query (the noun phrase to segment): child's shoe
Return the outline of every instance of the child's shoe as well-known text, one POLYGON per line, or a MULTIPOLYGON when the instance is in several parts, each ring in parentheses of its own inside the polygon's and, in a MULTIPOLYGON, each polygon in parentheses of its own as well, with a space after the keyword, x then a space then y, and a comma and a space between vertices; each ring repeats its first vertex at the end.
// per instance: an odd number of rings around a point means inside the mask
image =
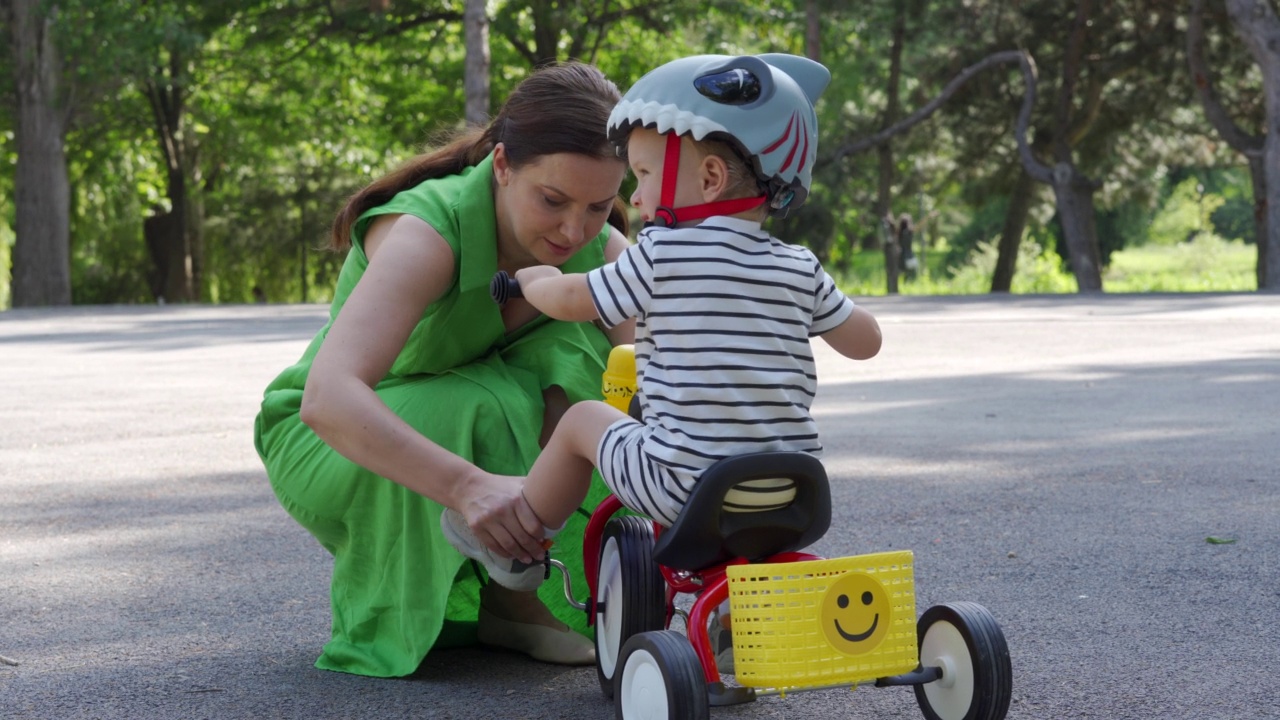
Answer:
POLYGON ((530 564, 514 559, 503 558, 492 553, 471 531, 464 517, 458 512, 447 507, 441 515, 441 528, 444 536, 452 546, 465 556, 481 563, 489 573, 490 579, 502 586, 511 590, 527 592, 537 590, 546 577, 548 566, 541 562, 530 564))

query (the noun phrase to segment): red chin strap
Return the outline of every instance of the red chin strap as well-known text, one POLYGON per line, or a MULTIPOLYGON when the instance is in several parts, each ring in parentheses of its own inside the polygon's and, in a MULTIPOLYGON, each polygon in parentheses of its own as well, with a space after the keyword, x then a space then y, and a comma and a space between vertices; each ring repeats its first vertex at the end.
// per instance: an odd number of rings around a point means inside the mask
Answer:
POLYGON ((767 196, 738 198, 678 208, 673 207, 678 176, 681 144, 680 136, 673 132, 666 135, 663 177, 660 195, 660 205, 655 211, 655 217, 647 224, 663 227, 674 227, 679 223, 703 219, 716 215, 732 215, 759 207, 767 201, 767 196))

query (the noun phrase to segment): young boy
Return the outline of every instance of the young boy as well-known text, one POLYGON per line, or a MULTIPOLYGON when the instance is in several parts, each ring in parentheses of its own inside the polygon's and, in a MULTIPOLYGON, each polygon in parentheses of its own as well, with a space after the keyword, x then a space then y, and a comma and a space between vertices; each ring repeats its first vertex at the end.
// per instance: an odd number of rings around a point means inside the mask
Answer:
MULTIPOLYGON (((815 101, 831 78, 824 66, 801 57, 773 54, 757 56, 695 56, 667 63, 640 79, 611 113, 608 136, 627 158, 638 184, 630 200, 648 225, 617 262, 586 274, 565 275, 552 266, 530 267, 515 274, 525 298, 548 316, 569 321, 599 320, 609 327, 637 317, 635 347, 643 423, 602 402, 581 402, 568 409, 527 477, 523 495, 546 528, 557 528, 580 506, 596 465, 609 488, 628 507, 668 526, 674 522, 700 473, 720 458, 751 452, 791 450, 819 454, 822 448, 810 409, 818 383, 809 338, 818 335, 846 358, 867 359, 878 353, 882 337, 874 317, 844 296, 808 249, 784 244, 760 228, 767 215, 783 215, 807 196, 817 147, 815 101)), ((485 563, 494 581, 530 590, 542 580, 542 566, 527 567, 492 553, 472 534, 461 514, 447 509, 443 521, 446 537, 464 554, 485 563)))

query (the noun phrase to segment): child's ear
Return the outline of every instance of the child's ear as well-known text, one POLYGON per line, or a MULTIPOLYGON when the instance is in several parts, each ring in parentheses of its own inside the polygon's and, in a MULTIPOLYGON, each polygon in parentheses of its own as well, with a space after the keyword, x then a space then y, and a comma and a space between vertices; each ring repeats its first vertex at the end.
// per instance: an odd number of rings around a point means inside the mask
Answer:
POLYGON ((726 190, 729 184, 729 171, 725 159, 713 154, 708 154, 701 163, 701 191, 704 202, 711 202, 717 200, 726 190))

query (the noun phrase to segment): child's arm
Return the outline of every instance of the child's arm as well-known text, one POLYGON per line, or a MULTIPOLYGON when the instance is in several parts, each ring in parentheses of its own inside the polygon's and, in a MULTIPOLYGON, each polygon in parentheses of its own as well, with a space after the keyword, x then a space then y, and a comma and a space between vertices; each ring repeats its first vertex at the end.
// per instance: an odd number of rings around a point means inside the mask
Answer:
POLYGON ((881 347, 882 339, 880 328, 874 317, 868 311, 856 305, 851 315, 838 326, 821 335, 830 346, 842 355, 850 359, 863 360, 874 357, 881 347))
POLYGON ((552 318, 563 321, 580 322, 598 320, 599 316, 590 292, 585 274, 564 274, 556 267, 544 265, 521 269, 515 275, 524 298, 537 309, 552 318))

